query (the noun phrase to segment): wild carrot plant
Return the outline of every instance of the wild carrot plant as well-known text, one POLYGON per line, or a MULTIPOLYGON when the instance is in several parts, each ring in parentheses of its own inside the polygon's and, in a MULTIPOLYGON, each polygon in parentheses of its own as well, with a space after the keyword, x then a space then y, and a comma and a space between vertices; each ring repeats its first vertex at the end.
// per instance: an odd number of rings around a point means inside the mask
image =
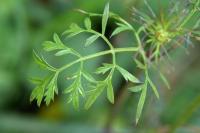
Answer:
POLYGON ((105 91, 107 92, 107 98, 113 105, 115 101, 113 87, 113 75, 118 71, 124 78, 128 82, 132 82, 132 87, 129 88, 129 91, 135 93, 140 93, 140 96, 137 108, 136 117, 136 123, 138 123, 140 117, 144 106, 148 89, 152 89, 158 99, 159 99, 159 93, 157 87, 153 82, 149 73, 150 68, 154 68, 167 87, 170 88, 168 81, 158 68, 157 65, 161 59, 171 55, 168 52, 176 48, 183 47, 184 42, 188 44, 192 43, 191 38, 199 40, 200 32, 199 30, 200 20, 199 18, 192 26, 186 26, 193 16, 200 16, 200 0, 187 0, 186 7, 179 9, 179 1, 175 2, 174 7, 165 15, 158 16, 153 10, 148 2, 144 0, 144 4, 151 14, 147 14, 133 7, 133 18, 134 22, 138 23, 140 27, 136 27, 132 24, 128 22, 118 15, 109 11, 109 3, 106 4, 103 14, 92 13, 81 10, 77 10, 81 13, 87 16, 84 21, 84 28, 74 23, 61 35, 71 38, 77 35, 87 33, 89 33, 91 36, 85 40, 85 47, 89 47, 94 44, 97 39, 102 39, 109 48, 109 50, 102 51, 84 56, 80 54, 80 52, 65 44, 60 38, 58 34, 54 33, 53 37, 53 41, 47 41, 42 44, 44 51, 54 53, 55 57, 65 56, 63 55, 76 57, 73 61, 59 68, 54 67, 45 60, 42 55, 38 55, 34 50, 33 55, 35 61, 40 67, 49 72, 49 74, 42 78, 32 78, 32 81, 36 86, 31 95, 30 101, 37 100, 37 105, 40 106, 43 99, 48 106, 54 99, 54 95, 58 93, 57 81, 60 74, 71 67, 78 66, 78 68, 74 74, 70 78, 73 82, 63 91, 68 97, 68 103, 72 103, 75 109, 79 109, 80 99, 81 97, 85 99, 85 109, 89 109, 101 94, 105 91), (112 18, 115 20, 117 27, 112 33, 110 37, 112 37, 126 31, 132 34, 132 36, 136 41, 136 45, 131 47, 119 48, 115 48, 110 39, 105 36, 108 19, 112 18), (144 75, 144 79, 140 79, 137 75, 128 71, 117 63, 116 56, 119 53, 133 53, 133 60, 144 75), (85 62, 103 56, 110 54, 112 57, 112 63, 107 63, 103 62, 101 67, 97 68, 95 72, 87 72, 84 68, 85 62), (100 32, 93 30, 91 18, 94 17, 98 17, 102 18, 102 31, 100 32), (102 81, 95 78, 94 74, 101 75, 105 78, 102 81), (82 85, 83 80, 87 80, 87 86, 82 85))

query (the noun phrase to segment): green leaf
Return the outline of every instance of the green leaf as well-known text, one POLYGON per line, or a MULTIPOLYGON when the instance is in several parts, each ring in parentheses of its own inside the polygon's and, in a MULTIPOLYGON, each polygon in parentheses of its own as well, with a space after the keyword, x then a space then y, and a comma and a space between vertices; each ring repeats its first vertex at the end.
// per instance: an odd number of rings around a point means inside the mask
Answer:
POLYGON ((134 83, 140 83, 139 79, 138 79, 126 70, 119 66, 117 66, 117 70, 121 73, 126 81, 130 81, 134 83))
POLYGON ((38 85, 42 83, 42 80, 38 78, 30 78, 29 81, 34 84, 38 85))
POLYGON ((159 94, 156 87, 149 77, 147 78, 148 82, 153 90, 157 98, 159 99, 159 94))
POLYGON ((136 126, 138 122, 142 113, 142 112, 144 105, 146 97, 147 91, 147 84, 146 82, 143 88, 142 87, 142 91, 138 104, 136 114, 136 126))
POLYGON ((97 68, 96 72, 94 73, 100 74, 104 74, 109 71, 113 68, 113 65, 112 64, 108 64, 104 63, 102 67, 97 68))
MULTIPOLYGON (((32 91, 30 98, 30 102, 31 102, 35 99, 36 99, 38 107, 39 106, 40 106, 44 96, 45 90, 45 89, 47 85, 51 79, 53 77, 50 76, 46 77, 46 78, 42 80, 43 79, 37 79, 37 84, 36 88, 32 91)), ((34 81, 35 83, 35 80, 34 81)))
POLYGON ((57 33, 54 33, 53 38, 56 44, 61 45, 63 44, 59 37, 57 33))
POLYGON ((70 94, 70 101, 69 99, 68 103, 72 102, 73 105, 76 110, 78 110, 79 106, 79 94, 83 96, 84 97, 85 97, 85 93, 82 87, 81 79, 81 75, 77 75, 76 79, 74 81, 69 87, 64 90, 65 95, 66 94, 70 94))
POLYGON ((58 50, 59 49, 63 49, 61 48, 53 42, 49 41, 45 41, 42 45, 44 50, 48 52, 51 51, 58 50))
POLYGON ((65 95, 66 94, 71 93, 74 91, 79 89, 81 84, 80 76, 78 75, 73 76, 76 78, 72 84, 67 88, 64 90, 65 95))
POLYGON ((45 100, 47 107, 50 103, 52 99, 53 102, 54 98, 54 95, 55 93, 58 94, 57 82, 57 78, 58 76, 56 73, 51 80, 46 88, 47 91, 45 93, 45 100))
POLYGON ((159 73, 161 78, 169 90, 170 89, 171 89, 170 85, 168 81, 165 77, 160 71, 159 73))
POLYGON ((104 36, 105 32, 107 23, 109 16, 109 3, 107 3, 105 7, 104 12, 102 18, 102 33, 104 36))
POLYGON ((42 86, 37 86, 32 92, 30 98, 30 102, 32 102, 35 98, 37 101, 38 108, 40 106, 44 95, 44 90, 46 89, 42 86))
POLYGON ((118 26, 113 32, 111 36, 112 37, 122 32, 130 29, 127 25, 121 24, 117 24, 118 26))
POLYGON ((65 49, 66 47, 60 39, 58 35, 55 33, 54 32, 53 38, 54 42, 49 41, 45 41, 42 45, 43 45, 43 49, 48 52, 51 51, 65 49))
POLYGON ((38 55, 37 54, 34 50, 33 52, 33 57, 36 63, 41 67, 49 70, 50 71, 56 71, 56 68, 55 68, 49 64, 42 58, 38 57, 40 56, 38 55))
POLYGON ((73 96, 72 101, 73 105, 76 110, 80 109, 79 108, 79 93, 77 89, 74 93, 73 91, 72 98, 73 96))
POLYGON ((89 30, 91 29, 91 22, 90 18, 87 17, 84 22, 86 29, 89 30))
POLYGON ((90 91, 90 93, 88 99, 87 98, 86 103, 84 107, 86 108, 84 109, 89 109, 100 95, 103 91, 105 89, 106 85, 104 82, 101 82, 97 83, 97 86, 93 88, 96 88, 92 90, 94 91, 90 91))
POLYGON ((107 82, 107 97, 109 101, 113 104, 114 104, 114 93, 112 83, 111 77, 107 82))
POLYGON ((86 40, 85 47, 86 45, 86 47, 90 45, 99 38, 99 35, 94 35, 90 37, 86 40))
POLYGON ((69 87, 64 90, 64 94, 66 94, 70 93, 76 89, 75 86, 76 88, 76 82, 73 82, 69 87))
POLYGON ((93 76, 91 75, 87 72, 86 71, 82 71, 82 73, 85 79, 89 81, 90 82, 95 83, 97 81, 93 78, 95 77, 91 77, 93 76))
POLYGON ((70 49, 66 49, 64 50, 59 51, 54 55, 57 56, 61 56, 73 53, 70 49))
POLYGON ((144 84, 136 86, 135 86, 128 89, 132 92, 136 92, 134 93, 142 91, 143 87, 144 89, 144 84))
POLYGON ((140 60, 135 59, 135 63, 136 63, 138 68, 143 69, 143 70, 146 69, 144 64, 139 61, 140 60))
POLYGON ((71 24, 69 29, 64 32, 63 34, 68 34, 68 36, 69 38, 77 35, 83 32, 85 30, 81 28, 76 24, 74 23, 72 24, 71 24))

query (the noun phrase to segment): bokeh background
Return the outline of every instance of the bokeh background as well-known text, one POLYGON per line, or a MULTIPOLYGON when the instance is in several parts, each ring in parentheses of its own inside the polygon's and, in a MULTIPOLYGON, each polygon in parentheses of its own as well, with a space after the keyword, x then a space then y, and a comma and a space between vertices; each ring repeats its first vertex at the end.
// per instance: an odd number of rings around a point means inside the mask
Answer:
MULTIPOLYGON (((61 34, 72 22, 76 22, 81 25, 85 17, 72 9, 82 9, 93 12, 102 13, 107 0, 0 0, 0 133, 105 133, 130 133, 134 132, 139 133, 167 133, 171 131, 179 133, 199 133, 200 131, 200 52, 200 47, 199 42, 194 41, 194 46, 189 46, 187 50, 180 48, 171 53, 172 60, 170 64, 163 61, 161 69, 167 76, 172 87, 169 91, 159 79, 153 71, 152 76, 159 89, 161 100, 157 100, 151 91, 149 91, 142 117, 138 126, 135 126, 135 115, 139 94, 132 94, 126 91, 119 91, 128 86, 121 76, 117 75, 114 80, 115 91, 118 92, 116 98, 120 97, 116 105, 110 105, 104 96, 100 97, 93 107, 86 112, 83 108, 79 111, 75 111, 71 105, 66 103, 67 96, 60 93, 56 97, 54 102, 47 108, 44 103, 39 109, 35 102, 29 103, 29 97, 34 86, 27 80, 33 75, 37 75, 41 74, 34 62, 32 56, 33 48, 41 54, 41 43, 46 40, 51 40, 54 32, 61 34)), ((132 15, 131 8, 135 6, 142 9, 143 2, 139 0, 110 0, 111 11, 117 13, 130 22, 132 22, 132 15)), ((87 35, 82 35, 72 40, 71 44, 78 50, 85 51, 85 53, 94 51, 103 48, 102 42, 100 41, 88 51, 82 47, 84 40, 87 35)), ((129 34, 124 33, 110 40, 117 46, 127 46, 133 42, 129 34)), ((131 70, 135 67, 132 61, 132 55, 128 54, 118 55, 118 60, 122 65, 131 70)), ((150 4, 158 13, 160 9, 165 9, 169 7, 167 0, 155 1, 151 0, 150 4)), ((89 70, 93 69, 101 64, 102 61, 110 61, 109 56, 95 61, 88 65, 89 70)), ((68 58, 56 59, 49 57, 49 61, 56 64, 61 64, 69 60, 68 58)), ((92 18, 95 30, 100 30, 101 22, 101 18, 92 18)), ((110 19, 107 32, 108 36, 115 26, 110 19)), ((61 80, 58 86, 64 86, 65 80, 61 80)))

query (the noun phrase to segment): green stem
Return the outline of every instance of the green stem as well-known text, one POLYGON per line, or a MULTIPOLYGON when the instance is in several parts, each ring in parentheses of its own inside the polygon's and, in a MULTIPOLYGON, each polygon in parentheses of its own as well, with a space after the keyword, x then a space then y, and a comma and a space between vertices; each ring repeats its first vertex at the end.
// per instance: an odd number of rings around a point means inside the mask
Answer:
POLYGON ((61 72, 66 69, 74 65, 74 64, 78 64, 77 63, 91 59, 102 56, 114 53, 129 52, 133 52, 138 51, 138 48, 136 47, 130 47, 128 48, 114 48, 111 50, 110 50, 99 52, 98 53, 85 56, 81 57, 78 59, 58 69, 59 72, 61 72))
POLYGON ((135 29, 132 30, 136 38, 139 49, 140 47, 139 51, 141 54, 144 61, 145 68, 147 69, 148 65, 147 67, 148 62, 146 57, 144 49, 142 45, 142 43, 140 39, 139 34, 143 29, 145 27, 143 27, 140 29, 136 32, 135 29))
MULTIPOLYGON (((114 47, 113 46, 107 38, 102 34, 93 30, 88 30, 90 31, 86 30, 86 32, 92 33, 97 35, 101 37, 106 43, 109 47, 111 49, 109 50, 114 50, 114 47)), ((115 52, 112 52, 113 60, 113 64, 115 68, 116 65, 116 57, 115 52)))

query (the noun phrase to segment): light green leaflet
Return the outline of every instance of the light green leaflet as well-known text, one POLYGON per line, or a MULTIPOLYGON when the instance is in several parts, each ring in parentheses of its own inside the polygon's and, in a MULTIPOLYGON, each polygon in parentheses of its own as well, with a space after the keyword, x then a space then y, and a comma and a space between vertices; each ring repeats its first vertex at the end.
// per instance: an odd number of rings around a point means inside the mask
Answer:
POLYGON ((45 59, 42 58, 37 55, 35 51, 33 51, 33 57, 35 61, 41 68, 48 69, 50 71, 56 71, 56 68, 55 68, 46 62, 45 59))
POLYGON ((89 95, 88 99, 86 100, 85 107, 87 109, 89 109, 101 94, 105 88, 106 90, 107 88, 107 99, 112 103, 114 103, 114 93, 112 83, 111 75, 109 75, 108 78, 103 81, 101 81, 97 82, 97 85, 92 87, 92 91, 90 91, 88 95, 89 95))
POLYGON ((146 97, 147 91, 147 82, 146 82, 143 87, 142 90, 138 104, 137 108, 136 117, 136 123, 137 125, 140 118, 144 105, 146 97))
POLYGON ((94 35, 90 37, 86 40, 85 46, 89 46, 90 45, 99 38, 99 35, 94 35))
POLYGON ((89 94, 89 96, 86 101, 85 105, 85 109, 89 109, 100 95, 103 91, 106 86, 106 84, 99 82, 96 87, 93 87, 93 89, 89 94))
POLYGON ((112 84, 112 80, 110 77, 107 82, 107 97, 109 101, 113 104, 114 104, 114 93, 112 84))
POLYGON ((100 74, 105 74, 105 73, 110 71, 113 67, 113 65, 111 64, 104 63, 103 66, 98 68, 95 73, 100 74))
POLYGON ((131 30, 129 29, 131 28, 126 25, 121 23, 117 23, 117 27, 118 26, 113 32, 111 36, 112 37, 124 31, 131 30))
POLYGON ((37 80, 40 82, 34 82, 37 86, 33 91, 30 98, 30 101, 33 101, 35 99, 37 100, 37 104, 39 107, 42 101, 43 97, 45 97, 46 106, 47 105, 49 105, 50 101, 54 99, 54 93, 58 94, 57 83, 57 76, 58 76, 56 72, 55 74, 53 74, 48 77, 46 77, 46 78, 42 80, 37 80))
POLYGON ((144 84, 136 86, 133 87, 131 87, 128 89, 132 92, 138 92, 142 91, 143 87, 144 89, 144 84))
POLYGON ((90 30, 92 26, 90 18, 86 18, 84 22, 85 24, 86 29, 89 30, 90 30))
POLYGON ((102 33, 104 36, 105 32, 107 23, 109 16, 109 3, 107 3, 105 7, 104 12, 102 18, 102 33))
POLYGON ((85 29, 83 29, 76 24, 74 23, 70 25, 70 29, 65 31, 63 34, 63 35, 67 35, 68 38, 75 36, 85 31, 83 30, 85 29))
POLYGON ((67 49, 63 50, 62 50, 56 53, 55 56, 61 56, 66 55, 72 53, 73 55, 73 52, 71 50, 67 49))
POLYGON ((149 77, 148 76, 147 80, 154 92, 157 98, 159 99, 159 94, 156 87, 152 81, 151 81, 149 77))
POLYGON ((122 74, 126 81, 130 81, 134 83, 140 83, 139 79, 138 79, 126 70, 119 66, 117 66, 117 70, 122 74))

